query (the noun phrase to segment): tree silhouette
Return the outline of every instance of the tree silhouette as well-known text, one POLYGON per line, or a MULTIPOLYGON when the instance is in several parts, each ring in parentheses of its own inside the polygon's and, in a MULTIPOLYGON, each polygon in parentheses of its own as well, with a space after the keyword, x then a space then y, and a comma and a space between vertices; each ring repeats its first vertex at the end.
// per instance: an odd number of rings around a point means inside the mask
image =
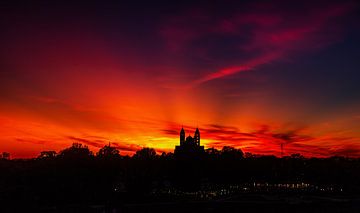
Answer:
POLYGON ((165 153, 167 152, 162 152, 161 156, 160 154, 160 159, 165 159, 163 160, 169 159, 173 159, 174 158, 174 154, 171 152, 165 153))
POLYGON ((73 159, 87 159, 92 156, 93 156, 92 152, 90 151, 86 145, 82 145, 81 143, 73 143, 72 146, 61 151, 60 150, 59 156, 60 158, 73 159))
POLYGON ((221 152, 217 149, 213 148, 209 148, 205 150, 205 153, 210 157, 216 157, 220 156, 221 152))
POLYGON ((241 149, 237 149, 233 147, 228 146, 224 146, 221 151, 221 156, 226 159, 239 159, 243 158, 244 155, 241 149))
POLYGON ((300 159, 304 159, 304 155, 303 157, 302 155, 298 153, 295 153, 290 155, 291 158, 300 159))
POLYGON ((155 149, 151 148, 144 148, 142 149, 137 151, 133 157, 136 159, 147 160, 151 160, 156 158, 156 153, 155 149))
POLYGON ((2 152, 0 155, 0 159, 10 160, 10 153, 6 152, 2 152))
POLYGON ((109 145, 105 145, 105 146, 101 148, 97 154, 98 157, 105 158, 113 158, 120 157, 120 152, 115 147, 111 147, 109 142, 109 145))
POLYGON ((42 151, 38 157, 40 159, 44 159, 55 158, 56 156, 56 151, 42 151))
POLYGON ((245 152, 244 157, 247 158, 252 158, 255 156, 250 152, 245 152))

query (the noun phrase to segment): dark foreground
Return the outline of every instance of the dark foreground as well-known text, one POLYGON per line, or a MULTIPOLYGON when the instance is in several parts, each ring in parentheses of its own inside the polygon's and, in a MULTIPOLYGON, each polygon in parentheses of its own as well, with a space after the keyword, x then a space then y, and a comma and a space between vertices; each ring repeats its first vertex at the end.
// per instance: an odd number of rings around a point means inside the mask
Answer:
POLYGON ((300 196, 281 194, 283 195, 255 194, 243 194, 210 201, 171 200, 164 201, 158 200, 137 202, 121 203, 123 202, 108 204, 77 204, 54 206, 33 206, 30 204, 24 205, 16 205, 6 208, 2 208, 1 212, 110 212, 114 213, 119 212, 185 212, 187 213, 192 212, 279 212, 305 212, 309 213, 334 212, 360 212, 360 198, 350 197, 337 197, 313 195, 314 196, 300 196))
POLYGON ((296 154, 281 158, 270 156, 244 155, 241 150, 225 146, 222 150, 208 149, 203 153, 195 156, 167 154, 157 155, 154 149, 146 148, 140 150, 132 157, 122 156, 110 145, 101 149, 97 155, 93 155, 88 149, 80 144, 73 144, 73 146, 62 151, 58 154, 52 151, 42 152, 38 158, 25 160, 4 158, 0 160, 0 212, 186 212, 317 212, 360 212, 360 159, 339 157, 321 158, 305 158, 296 154))

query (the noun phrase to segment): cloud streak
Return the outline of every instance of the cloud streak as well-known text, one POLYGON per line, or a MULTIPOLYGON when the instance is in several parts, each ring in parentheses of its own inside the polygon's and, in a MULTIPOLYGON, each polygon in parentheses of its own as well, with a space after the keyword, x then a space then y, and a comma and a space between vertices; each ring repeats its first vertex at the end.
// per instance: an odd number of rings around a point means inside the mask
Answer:
POLYGON ((231 45, 236 47, 228 47, 231 53, 237 52, 240 56, 233 60, 226 60, 218 70, 203 72, 197 79, 190 83, 190 87, 205 83, 216 79, 220 79, 241 72, 254 70, 266 64, 279 61, 290 57, 299 53, 310 52, 323 48, 338 41, 344 35, 344 21, 353 10, 356 4, 351 1, 340 3, 336 3, 332 2, 324 5, 311 3, 309 2, 298 5, 306 8, 299 13, 297 6, 288 6, 285 1, 280 1, 275 4, 283 6, 265 5, 258 3, 246 5, 247 11, 235 12, 228 14, 224 14, 214 19, 207 10, 190 10, 181 15, 176 16, 162 29, 161 34, 165 39, 171 51, 180 52, 191 52, 200 50, 209 56, 213 60, 219 60, 214 53, 210 51, 217 51, 217 45, 224 46, 228 45, 225 41, 233 40, 231 45), (203 47, 199 41, 210 38, 214 37, 219 38, 213 43, 207 43, 203 47))

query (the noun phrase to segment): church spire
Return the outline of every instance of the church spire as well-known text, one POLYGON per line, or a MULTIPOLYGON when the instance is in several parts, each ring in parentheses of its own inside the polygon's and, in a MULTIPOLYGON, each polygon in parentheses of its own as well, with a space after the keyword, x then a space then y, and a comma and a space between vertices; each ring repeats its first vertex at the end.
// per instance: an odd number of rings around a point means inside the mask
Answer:
POLYGON ((194 140, 195 144, 199 146, 200 144, 200 132, 198 128, 196 128, 194 136, 194 140))
POLYGON ((180 132, 180 145, 182 145, 185 141, 185 132, 183 126, 182 127, 182 128, 180 132))

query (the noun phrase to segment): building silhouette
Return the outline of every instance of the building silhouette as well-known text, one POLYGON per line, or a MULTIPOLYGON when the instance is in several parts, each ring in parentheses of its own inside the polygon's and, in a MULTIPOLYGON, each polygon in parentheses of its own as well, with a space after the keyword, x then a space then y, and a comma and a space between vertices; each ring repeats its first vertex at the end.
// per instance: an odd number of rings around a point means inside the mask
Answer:
POLYGON ((204 146, 201 146, 200 143, 200 132, 198 128, 196 128, 195 132, 193 137, 189 135, 189 136, 185 138, 185 131, 183 127, 180 132, 180 146, 176 146, 175 149, 174 154, 177 156, 192 157, 196 157, 202 155, 204 152, 204 146))

